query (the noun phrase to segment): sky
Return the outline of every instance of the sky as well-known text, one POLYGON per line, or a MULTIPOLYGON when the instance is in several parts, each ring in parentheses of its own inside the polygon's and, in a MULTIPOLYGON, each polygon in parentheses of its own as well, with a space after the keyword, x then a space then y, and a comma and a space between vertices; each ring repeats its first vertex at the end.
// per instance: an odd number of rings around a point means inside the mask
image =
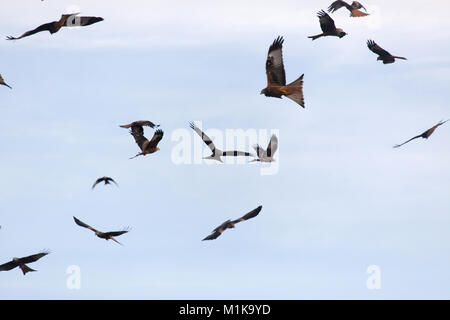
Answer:
MULTIPOLYGON (((54 35, 44 32, 16 41, 0 40, 1 74, 12 89, 0 87, 0 264, 47 249, 52 253, 29 266, 39 271, 25 275, 18 269, 0 273, 0 299, 449 299, 450 235, 450 124, 442 125, 428 140, 418 139, 398 149, 391 148, 450 117, 450 43, 449 2, 440 0, 427 7, 419 1, 363 1, 371 16, 352 19, 344 8, 331 16, 349 35, 341 39, 329 37, 312 41, 306 37, 320 32, 316 11, 327 8, 331 1, 121 1, 1 0, 0 27, 4 37, 18 35, 68 13, 104 17, 104 21, 83 28, 64 28, 54 35), (244 161, 220 164, 200 159, 210 152, 188 125, 197 120, 220 148, 234 143, 223 138, 228 130, 241 130, 256 133, 260 139, 249 138, 241 148, 250 151, 254 142, 266 147, 272 131, 280 139, 274 166, 244 161), (259 93, 266 86, 265 61, 269 46, 278 35, 284 36, 283 55, 288 83, 304 74, 305 110, 289 99, 267 98, 259 93), (118 126, 136 120, 149 120, 160 125, 165 134, 156 153, 130 160, 139 150, 130 133, 118 126), (261 213, 212 241, 200 241, 225 220, 238 218, 262 204, 261 213), (73 215, 103 232, 130 227, 132 231, 117 238, 124 246, 97 238, 93 233, 74 224, 73 215), (390 53, 409 58, 384 66, 365 44, 371 38, 390 53), (119 184, 90 188, 98 177, 112 176, 119 184), (187 146, 184 161, 179 161, 179 147, 187 146)), ((144 134, 150 139, 153 130, 147 127, 144 134)))

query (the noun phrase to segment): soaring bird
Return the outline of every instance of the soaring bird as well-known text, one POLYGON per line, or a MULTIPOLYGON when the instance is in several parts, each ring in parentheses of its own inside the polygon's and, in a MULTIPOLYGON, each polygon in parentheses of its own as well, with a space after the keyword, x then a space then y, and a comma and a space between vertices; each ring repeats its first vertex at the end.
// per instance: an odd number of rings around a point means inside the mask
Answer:
POLYGON ((321 11, 316 14, 319 18, 320 25, 323 32, 323 33, 313 36, 308 36, 313 40, 315 40, 323 36, 336 36, 340 38, 341 38, 348 34, 341 29, 336 27, 334 21, 325 11, 321 10, 321 11))
POLYGON ((428 139, 433 133, 436 129, 437 128, 445 123, 450 120, 449 118, 448 120, 444 121, 441 120, 441 121, 431 128, 427 130, 421 134, 416 136, 401 144, 395 145, 394 148, 397 148, 415 139, 420 138, 428 139))
POLYGON ((294 101, 304 108, 305 108, 303 90, 303 73, 298 79, 287 85, 282 53, 282 46, 284 41, 283 37, 278 36, 269 48, 265 66, 267 78, 267 86, 259 93, 269 97, 283 98, 281 97, 284 96, 294 101))
POLYGON ((256 151, 258 158, 251 161, 252 162, 256 161, 265 162, 272 162, 276 160, 273 157, 278 147, 278 140, 276 136, 274 135, 273 134, 268 145, 267 150, 265 150, 260 146, 257 144, 253 147, 256 151))
POLYGON ((94 232, 97 237, 107 240, 112 240, 116 242, 121 245, 123 245, 121 243, 117 241, 114 237, 119 236, 130 231, 127 229, 125 229, 121 231, 101 232, 86 224, 75 217, 73 217, 76 224, 80 226, 88 229, 94 232))
POLYGON ((1 75, 0 76, 0 85, 3 85, 9 87, 11 90, 12 88, 7 84, 6 83, 1 75))
POLYGON ((146 120, 138 120, 140 121, 135 121, 129 124, 125 125, 120 125, 120 127, 125 128, 130 128, 134 126, 147 126, 151 128, 157 128, 161 125, 156 125, 150 121, 146 120))
POLYGON ((144 130, 142 126, 136 122, 131 126, 130 133, 134 138, 137 144, 140 148, 142 152, 139 153, 135 156, 129 159, 132 159, 138 156, 150 154, 160 150, 157 146, 163 137, 164 133, 161 129, 156 130, 151 140, 148 140, 144 135, 144 130))
POLYGON ((202 158, 205 159, 216 160, 220 162, 223 162, 221 158, 223 156, 251 156, 253 157, 254 155, 248 152, 238 151, 223 151, 219 149, 217 149, 211 139, 192 122, 190 122, 190 126, 202 139, 207 146, 211 149, 212 153, 210 156, 202 158))
POLYGON ((105 186, 106 185, 111 183, 109 182, 112 182, 117 185, 117 184, 112 178, 104 176, 105 177, 98 178, 95 182, 92 187, 93 190, 95 186, 99 183, 103 181, 104 181, 105 186))
POLYGON ((40 32, 44 31, 48 31, 52 34, 56 33, 63 27, 81 26, 85 26, 93 24, 105 20, 101 17, 83 16, 77 17, 78 13, 74 14, 63 14, 59 20, 44 24, 40 26, 33 30, 28 31, 21 35, 22 36, 16 37, 8 36, 6 40, 17 40, 34 34, 40 32))
POLYGON ((328 11, 332 13, 333 13, 342 7, 344 7, 350 11, 350 16, 353 17, 361 17, 369 15, 368 13, 365 13, 359 10, 360 9, 364 8, 363 9, 367 12, 366 8, 360 3, 357 1, 353 1, 351 5, 350 5, 344 1, 340 0, 336 0, 338 1, 335 1, 329 6, 328 11))
POLYGON ((37 271, 33 269, 32 269, 25 264, 30 263, 31 263, 35 262, 46 255, 50 253, 49 251, 43 251, 43 252, 25 257, 19 258, 14 257, 11 261, 4 264, 0 265, 0 271, 8 271, 18 267, 21 269, 24 275, 29 272, 37 271))
POLYGON ((229 229, 234 228, 237 223, 256 217, 258 215, 262 208, 262 206, 260 206, 255 209, 254 209, 240 218, 236 220, 230 221, 232 220, 228 220, 223 223, 219 226, 214 229, 211 234, 202 240, 202 241, 207 240, 212 240, 218 238, 225 230, 231 228, 229 229))
POLYGON ((378 55, 377 61, 381 60, 382 62, 383 60, 383 64, 387 64, 394 63, 396 58, 397 59, 407 60, 405 57, 393 56, 387 51, 383 49, 372 40, 368 40, 367 43, 368 48, 373 52, 378 55))

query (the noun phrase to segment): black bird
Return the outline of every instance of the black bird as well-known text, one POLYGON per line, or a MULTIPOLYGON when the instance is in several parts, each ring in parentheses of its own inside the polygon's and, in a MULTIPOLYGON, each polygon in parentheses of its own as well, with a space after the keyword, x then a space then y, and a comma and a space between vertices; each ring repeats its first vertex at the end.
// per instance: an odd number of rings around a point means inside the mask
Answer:
POLYGON ((442 120, 437 124, 431 128, 427 130, 421 134, 416 136, 401 144, 395 145, 394 148, 397 148, 415 139, 420 138, 428 139, 433 133, 435 130, 437 128, 445 123, 450 120, 449 118, 449 120, 443 121, 442 120))
POLYGON ((394 63, 396 58, 397 59, 408 60, 404 57, 394 56, 392 55, 387 51, 383 49, 379 46, 372 40, 368 40, 367 43, 368 48, 373 52, 378 55, 377 61, 383 61, 383 64, 387 64, 394 63))
POLYGON ((30 263, 32 263, 37 261, 41 258, 50 253, 49 251, 43 251, 43 252, 25 257, 19 258, 14 257, 11 261, 4 264, 0 265, 0 271, 8 271, 18 267, 21 269, 24 275, 29 272, 37 271, 33 269, 32 269, 25 264, 30 263))
POLYGON ((103 181, 104 181, 105 186, 106 185, 111 183, 109 182, 112 182, 118 186, 117 184, 112 178, 104 176, 105 177, 98 178, 95 182, 92 187, 93 190, 95 186, 99 183, 103 181))
POLYGON ((118 241, 113 237, 118 236, 128 232, 129 230, 126 229, 121 231, 102 232, 97 230, 81 221, 75 217, 73 217, 76 224, 80 226, 88 229, 94 232, 96 236, 102 239, 108 240, 112 240, 116 242, 121 245, 123 245, 118 241))

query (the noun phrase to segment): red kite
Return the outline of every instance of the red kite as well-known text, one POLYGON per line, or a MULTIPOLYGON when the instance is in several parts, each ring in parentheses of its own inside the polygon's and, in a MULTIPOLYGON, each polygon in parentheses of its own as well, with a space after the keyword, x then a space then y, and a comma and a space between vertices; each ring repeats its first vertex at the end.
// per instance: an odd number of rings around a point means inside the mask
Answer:
POLYGON ((211 139, 192 122, 190 122, 190 126, 202 139, 205 144, 211 149, 212 153, 210 156, 202 158, 205 159, 216 160, 218 161, 223 162, 221 158, 223 156, 254 156, 254 155, 248 152, 236 151, 222 151, 216 148, 211 139))
POLYGON ((213 230, 211 234, 202 240, 202 241, 207 240, 212 240, 218 238, 225 230, 231 228, 229 229, 234 228, 237 223, 256 217, 258 215, 262 208, 262 206, 260 206, 246 214, 242 217, 234 221, 228 220, 213 230))
POLYGON ((73 217, 76 224, 80 226, 88 229, 94 232, 97 237, 107 240, 112 240, 116 242, 121 245, 123 245, 118 241, 113 237, 118 236, 128 232, 129 230, 126 229, 121 231, 103 232, 101 232, 86 224, 75 217, 73 217))
POLYGON ((53 34, 59 31, 62 27, 81 26, 85 26, 93 24, 104 20, 103 18, 99 17, 83 16, 77 17, 78 13, 73 14, 63 14, 59 21, 55 21, 48 23, 42 25, 33 30, 28 31, 21 35, 22 36, 16 37, 8 36, 6 40, 17 40, 34 34, 40 32, 44 31, 48 31, 53 34))
POLYGON ((134 138, 136 143, 140 148, 142 152, 139 153, 135 156, 129 159, 132 159, 138 156, 150 154, 160 150, 157 146, 162 139, 164 134, 161 129, 156 130, 151 140, 149 140, 143 135, 144 131, 143 127, 135 122, 134 125, 131 125, 130 133, 134 138))
POLYGON ((325 11, 321 10, 321 11, 316 14, 319 18, 320 25, 323 32, 323 33, 313 36, 308 36, 313 40, 315 40, 321 37, 326 36, 336 36, 340 38, 341 38, 348 34, 341 29, 336 27, 334 21, 325 11))
POLYGON ((21 258, 17 258, 15 257, 11 259, 13 260, 4 264, 0 265, 0 271, 8 271, 18 267, 21 269, 24 275, 29 272, 37 271, 33 269, 32 269, 25 264, 30 263, 32 263, 37 261, 41 258, 50 253, 51 252, 45 251, 41 252, 41 253, 21 258))
POLYGON ((397 148, 415 139, 420 138, 428 139, 433 133, 436 129, 437 128, 445 123, 450 120, 449 118, 449 120, 443 121, 441 121, 437 124, 431 128, 427 130, 421 134, 412 138, 405 142, 401 144, 393 146, 395 147, 393 148, 397 148))
POLYGON ((266 63, 267 87, 262 90, 260 94, 263 94, 268 97, 282 98, 283 95, 294 101, 304 108, 303 81, 303 74, 296 80, 286 86, 286 79, 282 53, 282 45, 284 41, 283 37, 278 36, 269 48, 266 63))
POLYGON ((387 64, 394 63, 396 58, 397 59, 407 60, 406 58, 397 56, 393 56, 387 51, 383 49, 379 46, 372 40, 368 40, 367 43, 368 48, 373 52, 378 55, 377 61, 383 61, 383 64, 387 64))
POLYGON ((366 8, 360 3, 356 1, 353 1, 351 5, 350 5, 344 1, 340 0, 336 0, 338 1, 335 1, 329 6, 328 11, 332 13, 333 13, 342 7, 344 7, 350 11, 350 16, 353 17, 361 17, 370 15, 359 10, 360 9, 362 8, 367 12, 366 8))
POLYGON ((99 183, 103 181, 104 181, 105 186, 106 185, 111 183, 109 182, 112 182, 117 185, 117 184, 112 178, 104 176, 105 177, 98 178, 95 182, 92 187, 93 190, 95 186, 99 183))
POLYGON ((0 85, 3 85, 9 87, 11 90, 12 88, 7 84, 6 83, 1 75, 0 76, 0 85))
POLYGON ((147 126, 151 128, 156 128, 160 126, 161 125, 156 125, 150 121, 146 120, 138 120, 140 121, 135 121, 129 124, 125 125, 120 125, 120 127, 125 128, 130 128, 134 126, 147 126))
POLYGON ((274 135, 273 134, 268 145, 267 150, 265 150, 257 144, 254 147, 257 153, 258 159, 255 159, 250 162, 252 162, 256 161, 265 162, 272 162, 276 160, 273 157, 273 156, 277 150, 278 146, 278 140, 276 136, 274 135))

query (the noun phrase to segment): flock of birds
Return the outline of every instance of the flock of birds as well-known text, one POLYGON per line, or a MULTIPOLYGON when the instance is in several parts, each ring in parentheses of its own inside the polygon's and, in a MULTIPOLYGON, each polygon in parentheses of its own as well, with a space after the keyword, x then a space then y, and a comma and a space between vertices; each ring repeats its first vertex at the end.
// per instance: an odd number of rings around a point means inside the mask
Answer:
MULTIPOLYGON (((305 108, 303 89, 303 74, 290 84, 286 84, 286 77, 282 53, 283 37, 278 36, 269 47, 266 63, 267 86, 260 92, 266 96, 280 98, 285 96, 305 108)), ((236 156, 255 157, 251 162, 275 162, 274 155, 278 147, 278 138, 273 134, 266 149, 258 145, 254 146, 256 155, 249 152, 236 150, 224 151, 217 148, 209 137, 191 121, 190 126, 201 138, 211 151, 211 155, 202 158, 222 162, 222 157, 229 156, 238 157, 236 156)), ((141 151, 129 159, 140 156, 144 156, 159 151, 158 144, 165 134, 159 127, 149 120, 139 120, 119 127, 128 129, 141 151), (156 129, 150 141, 144 135, 144 127, 156 129)), ((48 31, 52 34, 58 32, 62 27, 79 26, 87 26, 104 20, 100 17, 83 16, 79 17, 75 14, 63 14, 59 20, 44 24, 17 37, 8 36, 6 40, 17 40, 44 31, 48 31)), ((341 29, 336 27, 333 19, 322 9, 317 15, 319 20, 322 33, 307 37, 315 40, 322 37, 333 36, 341 38, 348 34, 341 29)), ((35 262, 49 253, 49 251, 44 251, 36 254, 20 258, 14 258, 8 262, 0 265, 0 271, 7 271, 19 267, 24 274, 34 270, 26 265, 35 262)), ((262 209, 261 205, 236 220, 228 220, 217 227, 204 240, 211 240, 216 239, 227 229, 234 228, 237 223, 256 217, 262 209)), ((351 17, 364 17, 369 15, 363 5, 355 0, 350 4, 340 0, 336 0, 329 6, 328 12, 333 13, 343 7, 349 11, 351 17), (366 12, 359 10, 363 8, 366 12)), ((386 64, 394 63, 396 59, 406 60, 406 58, 392 55, 387 51, 383 49, 372 40, 367 40, 367 47, 379 57, 376 59, 386 64)), ((101 232, 73 216, 75 224, 93 231, 96 236, 102 239, 115 241, 120 244, 115 238, 128 232, 129 228, 119 231, 101 232)), ((414 137, 403 143, 393 146, 397 148, 415 139, 420 138, 428 139, 435 130, 449 120, 441 121, 421 134, 414 137)), ((97 179, 93 184, 92 189, 102 182, 106 185, 113 183, 117 185, 116 181, 110 177, 105 176, 97 179)), ((11 88, 0 74, 0 84, 11 88)))

